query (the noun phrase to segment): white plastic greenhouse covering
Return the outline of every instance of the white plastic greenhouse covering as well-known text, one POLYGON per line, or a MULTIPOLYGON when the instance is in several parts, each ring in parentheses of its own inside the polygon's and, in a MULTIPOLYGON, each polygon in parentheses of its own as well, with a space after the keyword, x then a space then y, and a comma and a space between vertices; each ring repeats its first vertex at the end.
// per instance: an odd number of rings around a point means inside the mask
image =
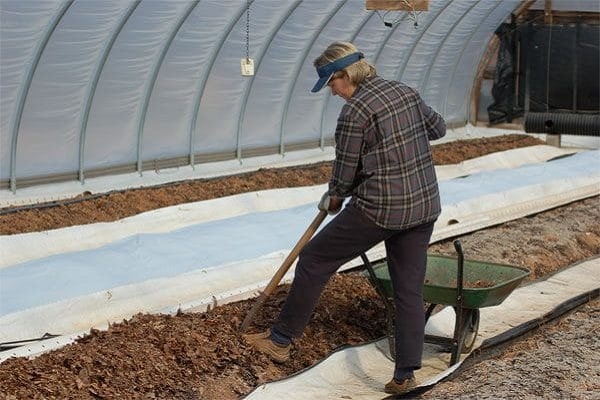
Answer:
MULTIPOLYGON (((98 192, 189 177, 189 171, 170 171, 175 167, 192 167, 195 177, 235 173, 272 165, 297 164, 333 158, 331 145, 336 118, 343 102, 326 91, 310 93, 316 77, 312 62, 332 40, 353 41, 383 77, 402 81, 418 89, 426 101, 454 127, 441 142, 498 133, 468 125, 471 93, 479 65, 496 28, 523 4, 543 10, 544 1, 492 0, 429 0, 429 10, 414 18, 403 12, 388 14, 365 10, 365 0, 0 0, 0 208, 79 195, 83 190, 98 192), (240 60, 246 57, 247 30, 249 37, 248 55, 255 60, 255 75, 240 76, 240 60), (391 28, 383 24, 386 17, 394 19, 391 28), (132 174, 145 182, 133 184, 132 174)), ((264 287, 316 211, 323 185, 309 187, 267 190, 159 209, 117 221, 0 237, 0 340, 34 342, 0 354, 0 363, 11 356, 33 356, 68 343, 89 330, 143 312, 202 311, 212 306, 253 296, 264 287), (62 334, 53 340, 35 342, 44 332, 62 334)), ((492 154, 455 165, 436 167, 444 211, 437 222, 432 242, 448 238, 600 194, 599 137, 584 145, 569 136, 564 149, 543 145, 492 154)), ((381 382, 390 376, 393 365, 374 344, 338 352, 308 372, 289 379, 260 386, 248 398, 325 398, 381 398, 381 382)), ((483 310, 480 341, 536 318, 541 318, 568 299, 598 290, 600 258, 595 258, 534 285, 519 289, 501 308, 483 310)), ((452 371, 437 353, 425 352, 423 374, 418 378, 429 385, 452 371)), ((552 0, 553 10, 600 10, 598 0, 552 0)), ((439 312, 432 327, 438 329, 452 319, 439 312)), ((380 260, 385 252, 381 245, 370 250, 369 257, 380 260)))
MULTIPOLYGON (((43 179, 74 180, 104 174, 161 169, 175 165, 195 166, 210 161, 251 157, 257 155, 282 154, 295 149, 322 148, 331 142, 336 118, 342 102, 325 90, 316 94, 309 93, 316 76, 312 62, 332 40, 353 41, 375 66, 382 77, 401 80, 418 89, 426 101, 451 124, 464 124, 468 119, 470 93, 478 64, 496 28, 523 2, 516 0, 431 0, 428 11, 417 15, 418 26, 408 12, 396 12, 393 27, 384 26, 384 13, 366 10, 365 0, 248 0, 145 1, 105 0, 97 1, 1 0, 0 5, 0 87, 1 93, 0 182, 15 191, 19 183, 31 185, 43 179), (255 60, 255 76, 240 75, 240 59, 246 57, 246 29, 249 20, 249 56, 255 60)), ((596 1, 567 2, 553 0, 553 7, 583 3, 584 7, 596 1)))

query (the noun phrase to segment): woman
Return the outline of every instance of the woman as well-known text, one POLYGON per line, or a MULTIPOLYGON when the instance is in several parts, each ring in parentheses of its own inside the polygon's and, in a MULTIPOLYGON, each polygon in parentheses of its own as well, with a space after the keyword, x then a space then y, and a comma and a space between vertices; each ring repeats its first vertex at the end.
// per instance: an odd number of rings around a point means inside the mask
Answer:
POLYGON ((288 359, 292 338, 300 336, 308 322, 326 283, 339 267, 381 242, 385 243, 388 266, 394 290, 395 318, 395 369, 393 379, 383 388, 387 393, 398 394, 407 392, 416 386, 413 370, 421 368, 425 321, 422 293, 428 247, 435 221, 441 210, 438 187, 429 141, 445 136, 445 124, 441 116, 424 103, 416 91, 400 82, 389 81, 377 76, 375 67, 368 63, 353 44, 346 42, 333 42, 314 62, 319 78, 311 92, 317 92, 327 84, 333 93, 347 100, 338 118, 335 136, 335 157, 329 188, 319 203, 318 208, 335 215, 340 211, 344 198, 351 197, 346 207, 311 240, 300 253, 290 291, 273 328, 261 333, 244 336, 253 347, 281 363, 288 359))

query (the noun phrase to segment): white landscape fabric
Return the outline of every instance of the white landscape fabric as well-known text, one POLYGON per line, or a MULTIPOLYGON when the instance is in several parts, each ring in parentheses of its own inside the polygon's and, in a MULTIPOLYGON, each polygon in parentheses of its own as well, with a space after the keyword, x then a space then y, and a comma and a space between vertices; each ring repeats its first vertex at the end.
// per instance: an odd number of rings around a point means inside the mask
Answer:
MULTIPOLYGON (((389 356, 387 340, 383 339, 375 343, 353 347, 336 352, 315 366, 299 374, 287 379, 262 385, 249 394, 246 399, 274 400, 284 398, 292 400, 312 398, 325 399, 352 399, 357 400, 380 399, 384 396, 383 387, 392 377, 394 365, 389 356)), ((543 281, 516 289, 499 306, 480 308, 480 324, 474 349, 480 346, 483 341, 494 337, 514 327, 549 313, 560 304, 572 298, 600 287, 600 258, 596 258, 567 269, 543 281)), ((417 371, 415 375, 420 386, 427 386, 435 383, 452 372, 460 363, 448 369, 449 353, 440 353, 438 345, 426 344, 423 357, 423 368, 417 371)), ((454 326, 454 313, 451 308, 446 308, 442 312, 431 317, 426 332, 451 337, 454 326)), ((460 362, 464 361, 466 355, 462 355, 460 362)))
MULTIPOLYGON (((1 237, 2 259, 20 260, 0 267, 0 342, 39 337, 46 332, 65 334, 82 331, 130 316, 138 312, 164 312, 227 301, 233 297, 250 296, 265 285, 316 214, 316 203, 325 186, 260 192, 160 210, 110 224, 97 224, 38 233, 1 237), (155 221, 148 232, 139 227, 125 228, 135 220, 145 224, 155 221), (31 256, 18 259, 17 254, 31 256), (39 253, 34 249, 47 247, 39 253)), ((434 240, 456 235, 457 229, 498 223, 493 217, 482 222, 481 214, 514 208, 521 214, 523 204, 533 204, 549 196, 564 202, 600 193, 599 150, 590 150, 545 162, 535 162, 517 167, 482 171, 465 177, 441 180, 440 185, 444 213, 436 225, 434 240), (479 219, 474 223, 468 220, 474 211, 479 219)), ((368 253, 373 259, 383 255, 381 246, 368 253)))
MULTIPOLYGON (((35 259, 62 253, 89 249, 101 246, 138 233, 151 233, 171 231, 198 223, 222 219, 253 212, 291 208, 299 205, 314 204, 320 197, 326 186, 321 185, 312 187, 269 190, 174 206, 148 212, 111 223, 98 223, 48 231, 6 236, 0 236, 0 268, 35 259)), ((576 152, 578 150, 544 145, 522 148, 487 155, 452 165, 436 166, 436 172, 440 181, 447 180, 484 171, 519 167, 524 165, 539 163, 576 152)), ((81 194, 82 184, 65 183, 42 188, 26 188, 17 192, 17 202, 43 201, 48 198, 59 199, 67 195, 75 196, 81 194)), ((136 174, 126 176, 88 180, 84 188, 95 193, 109 190, 108 183, 123 188, 135 187, 140 176, 136 174)), ((217 163, 198 177, 206 178, 225 171, 232 166, 228 163, 217 163)), ((305 163, 322 161, 312 153, 304 156, 305 163)), ((273 165, 280 167, 293 164, 299 161, 288 156, 288 161, 273 165)), ((252 170, 250 163, 245 163, 244 168, 230 171, 238 173, 252 170)), ((154 184, 163 183, 159 176, 148 178, 154 184)), ((0 194, 0 198, 4 203, 9 201, 10 195, 0 194)), ((467 133, 456 137, 455 139, 471 137, 467 133)), ((178 175, 180 179, 191 178, 187 175, 178 175)))

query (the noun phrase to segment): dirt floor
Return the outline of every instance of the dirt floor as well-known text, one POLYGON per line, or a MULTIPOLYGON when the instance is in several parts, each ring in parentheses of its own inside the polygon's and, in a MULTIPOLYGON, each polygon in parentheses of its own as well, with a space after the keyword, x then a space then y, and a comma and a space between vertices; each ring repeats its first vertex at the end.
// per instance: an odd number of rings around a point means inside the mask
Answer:
MULTIPOLYGON (((381 301, 362 273, 337 274, 330 282, 304 335, 294 343, 291 362, 284 364, 275 364, 246 345, 237 334, 237 329, 253 304, 251 300, 224 305, 204 313, 180 313, 174 316, 141 314, 110 326, 107 331, 94 330, 74 343, 32 359, 12 358, 0 364, 0 398, 15 399, 55 398, 88 399, 239 399, 261 383, 285 377, 312 365, 339 347, 367 342, 385 335, 385 317, 381 301)), ((543 326, 528 337, 497 349, 465 365, 457 375, 426 392, 414 394, 419 398, 445 399, 456 398, 549 398, 600 399, 600 346, 595 333, 600 329, 600 303, 595 300, 553 324, 543 326)), ((87 194, 71 200, 34 209, 0 209, 0 234, 9 234, 46 230, 72 225, 114 220, 159 207, 275 187, 287 187, 326 183, 331 169, 330 162, 315 165, 281 169, 265 169, 253 173, 218 179, 192 181, 152 188, 106 194, 87 194)), ((533 272, 525 284, 600 253, 600 197, 594 197, 508 223, 462 236, 461 240, 466 257, 528 267, 533 272)), ((434 146, 434 158, 437 165, 455 163, 491 152, 538 144, 537 140, 527 136, 511 135, 451 143, 434 146)), ((252 332, 268 327, 277 314, 288 290, 285 284, 271 295, 254 320, 252 332)), ((452 240, 431 244, 430 253, 454 255, 452 240)))
POLYGON ((600 342, 597 335, 600 325, 600 300, 596 299, 572 313, 554 321, 519 340, 484 353, 483 358, 475 357, 473 361, 467 360, 456 376, 435 386, 430 390, 417 396, 412 397, 422 399, 470 399, 474 400, 521 399, 525 400, 538 399, 554 400, 559 399, 594 400, 600 399, 600 342))

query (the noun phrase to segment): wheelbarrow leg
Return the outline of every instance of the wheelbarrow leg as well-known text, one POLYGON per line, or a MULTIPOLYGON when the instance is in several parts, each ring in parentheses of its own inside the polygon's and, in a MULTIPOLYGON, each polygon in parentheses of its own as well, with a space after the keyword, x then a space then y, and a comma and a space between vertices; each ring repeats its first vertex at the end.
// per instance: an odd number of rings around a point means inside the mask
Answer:
POLYGON ((460 240, 455 240, 453 243, 458 254, 457 277, 457 290, 456 305, 455 309, 456 317, 454 332, 452 343, 452 351, 451 355, 450 366, 454 365, 459 359, 462 349, 462 341, 461 339, 463 327, 463 279, 464 257, 460 240))
POLYGON ((430 304, 429 305, 426 310, 425 317, 425 321, 427 324, 427 322, 431 316, 431 315, 433 312, 433 311, 438 304, 432 304, 434 303, 430 304))
POLYGON ((457 323, 455 326, 454 336, 452 340, 452 349, 451 358, 449 366, 451 366, 458 362, 462 353, 468 353, 472 348, 475 342, 476 337, 479 325, 480 314, 479 309, 462 309, 462 311, 456 310, 457 314, 462 313, 462 321, 459 325, 457 316, 457 323))
POLYGON ((463 311, 462 307, 455 307, 456 318, 451 348, 451 357, 450 361, 449 366, 451 366, 458 362, 462 349, 462 342, 461 338, 462 334, 463 316, 463 311))
POLYGON ((395 361, 394 318, 394 310, 392 305, 389 300, 381 283, 376 276, 373 268, 365 253, 361 254, 361 258, 369 274, 370 280, 376 291, 382 299, 385 308, 387 328, 387 336, 391 358, 395 361))

